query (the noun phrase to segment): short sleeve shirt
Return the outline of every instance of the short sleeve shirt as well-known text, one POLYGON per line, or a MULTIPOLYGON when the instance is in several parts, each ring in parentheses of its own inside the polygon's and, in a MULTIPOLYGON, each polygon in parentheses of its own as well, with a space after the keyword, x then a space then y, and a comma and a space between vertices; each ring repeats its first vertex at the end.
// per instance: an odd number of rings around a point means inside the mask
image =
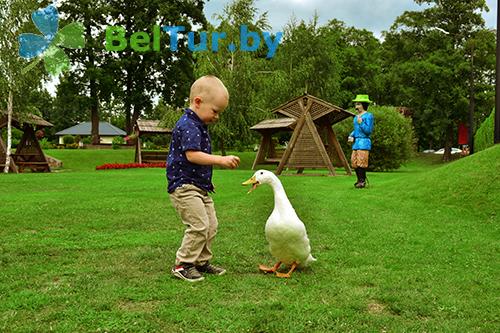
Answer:
POLYGON ((196 151, 201 151, 211 155, 211 142, 206 125, 201 120, 192 109, 187 108, 184 113, 178 121, 172 133, 172 139, 167 160, 167 165, 166 172, 168 183, 168 192, 171 193, 177 188, 185 184, 192 184, 208 192, 213 192, 212 175, 212 165, 200 165, 188 162, 185 152, 189 150, 196 151))

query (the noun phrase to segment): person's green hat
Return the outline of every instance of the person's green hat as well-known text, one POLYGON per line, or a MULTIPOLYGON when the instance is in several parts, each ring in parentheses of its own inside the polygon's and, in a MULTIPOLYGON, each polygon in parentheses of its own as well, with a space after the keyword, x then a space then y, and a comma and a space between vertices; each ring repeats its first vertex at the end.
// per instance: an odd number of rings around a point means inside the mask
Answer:
POLYGON ((360 94, 358 94, 354 100, 353 101, 353 102, 368 103, 372 103, 372 101, 370 101, 369 96, 365 94, 366 95, 360 94))

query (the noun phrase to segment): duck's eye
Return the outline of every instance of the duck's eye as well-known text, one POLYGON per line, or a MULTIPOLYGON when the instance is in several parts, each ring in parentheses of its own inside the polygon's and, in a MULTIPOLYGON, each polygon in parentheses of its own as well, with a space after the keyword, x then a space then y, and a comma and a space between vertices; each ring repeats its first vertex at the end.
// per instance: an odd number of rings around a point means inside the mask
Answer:
POLYGON ((263 175, 263 172, 260 172, 261 175, 263 175))

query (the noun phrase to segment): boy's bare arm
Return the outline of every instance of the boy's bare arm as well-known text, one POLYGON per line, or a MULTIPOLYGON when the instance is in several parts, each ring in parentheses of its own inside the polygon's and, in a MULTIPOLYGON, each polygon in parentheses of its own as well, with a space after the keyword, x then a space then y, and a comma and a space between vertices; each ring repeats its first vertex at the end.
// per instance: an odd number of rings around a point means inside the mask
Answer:
POLYGON ((188 150, 186 153, 186 158, 192 163, 200 165, 218 165, 222 167, 227 168, 233 169, 239 166, 240 161, 239 157, 232 155, 224 156, 208 154, 201 151, 197 151, 188 150))

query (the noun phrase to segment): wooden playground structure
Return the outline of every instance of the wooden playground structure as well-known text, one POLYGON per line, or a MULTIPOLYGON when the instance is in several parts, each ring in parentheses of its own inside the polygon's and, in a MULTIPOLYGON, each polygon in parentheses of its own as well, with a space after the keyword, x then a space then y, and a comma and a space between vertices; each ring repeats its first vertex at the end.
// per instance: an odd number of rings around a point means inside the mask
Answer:
POLYGON ((135 163, 152 163, 165 162, 169 151, 143 151, 141 137, 148 135, 160 134, 164 134, 171 135, 173 130, 159 126, 160 120, 138 120, 134 126, 134 133, 136 137, 135 152, 135 163))
MULTIPOLYGON (((33 172, 51 172, 48 161, 41 148, 35 133, 38 130, 47 127, 52 127, 53 125, 40 117, 32 114, 27 114, 22 119, 14 114, 12 118, 12 126, 24 132, 23 135, 16 149, 15 153, 11 154, 11 158, 9 172, 17 173, 21 173, 25 171, 25 169, 29 169, 33 172)), ((6 146, 0 135, 0 166, 1 168, 5 167, 6 159, 6 146)), ((7 125, 7 116, 3 111, 0 115, 0 133, 7 125)))
POLYGON ((332 126, 337 123, 347 118, 356 116, 354 114, 306 93, 305 95, 295 98, 271 111, 279 118, 265 120, 250 128, 259 132, 262 136, 261 143, 252 167, 255 171, 258 164, 278 164, 276 171, 277 175, 281 174, 285 168, 292 169, 297 169, 297 174, 302 174, 305 168, 318 169, 328 169, 328 175, 332 176, 336 174, 335 167, 344 167, 347 175, 351 175, 351 170, 349 164, 334 132, 332 126), (272 136, 285 131, 292 132, 291 138, 284 150, 275 149, 277 141, 272 136))

